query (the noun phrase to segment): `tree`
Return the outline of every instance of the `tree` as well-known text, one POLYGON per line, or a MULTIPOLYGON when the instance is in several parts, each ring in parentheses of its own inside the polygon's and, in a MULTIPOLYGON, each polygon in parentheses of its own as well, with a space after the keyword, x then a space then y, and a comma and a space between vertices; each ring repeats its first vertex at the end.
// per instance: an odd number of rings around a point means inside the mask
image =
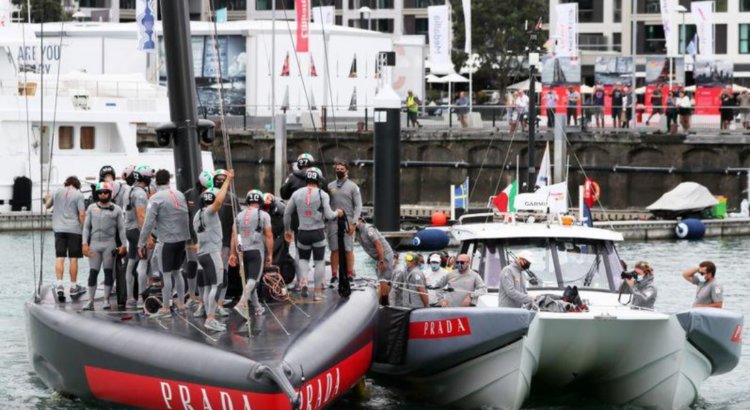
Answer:
MULTIPOLYGON (((31 19, 32 23, 53 22, 65 21, 69 19, 60 0, 31 0, 31 19)), ((26 0, 13 0, 13 4, 21 5, 22 22, 28 22, 28 4, 26 0)))
MULTIPOLYGON (((481 87, 498 89, 504 91, 507 86, 527 78, 529 72, 518 62, 518 56, 526 57, 529 38, 523 24, 526 20, 531 28, 540 18, 547 20, 549 13, 548 2, 544 0, 471 0, 472 12, 472 52, 478 56, 477 63, 479 67, 473 76, 476 85, 475 90, 481 87)), ((454 31, 453 52, 453 60, 461 68, 469 56, 463 51, 465 36, 463 9, 461 0, 450 0, 453 12, 454 31)), ((547 32, 541 32, 537 42, 540 48, 547 38, 547 32)))

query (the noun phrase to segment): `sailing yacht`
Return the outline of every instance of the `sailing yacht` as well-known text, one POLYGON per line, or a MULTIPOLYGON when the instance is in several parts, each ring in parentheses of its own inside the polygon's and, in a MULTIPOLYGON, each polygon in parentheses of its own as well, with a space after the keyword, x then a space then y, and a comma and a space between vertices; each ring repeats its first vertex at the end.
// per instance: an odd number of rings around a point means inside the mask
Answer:
MULTIPOLYGON (((0 133, 4 141, 0 145, 0 212, 25 210, 40 211, 42 202, 38 196, 40 183, 51 190, 59 188, 68 176, 75 175, 83 181, 94 182, 98 180, 98 169, 109 164, 119 171, 130 165, 148 164, 156 168, 174 170, 174 161, 171 149, 159 148, 138 149, 137 143, 138 129, 170 121, 167 88, 148 82, 141 74, 123 75, 97 75, 78 72, 41 74, 32 66, 18 60, 19 50, 38 42, 31 29, 23 29, 22 24, 12 24, 0 38, 0 133), (31 189, 19 189, 19 185, 28 185, 32 183, 31 189)), ((213 170, 213 160, 210 152, 202 151, 203 169, 213 170)))

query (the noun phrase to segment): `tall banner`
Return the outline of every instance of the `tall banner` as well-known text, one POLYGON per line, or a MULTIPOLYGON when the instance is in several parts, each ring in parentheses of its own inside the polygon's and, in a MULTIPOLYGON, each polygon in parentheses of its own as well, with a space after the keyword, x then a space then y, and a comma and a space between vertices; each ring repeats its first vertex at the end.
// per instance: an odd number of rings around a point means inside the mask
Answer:
POLYGON ((578 3, 566 3, 556 5, 556 28, 555 35, 557 38, 557 44, 555 50, 556 55, 562 57, 578 57, 578 47, 577 43, 578 33, 578 3))
POLYGON ((148 53, 154 53, 156 50, 156 37, 154 28, 157 17, 157 9, 156 0, 136 0, 136 19, 138 34, 138 50, 148 53))
POLYGON ((314 23, 321 24, 325 27, 327 27, 335 25, 335 6, 322 6, 318 7, 312 7, 312 16, 314 23))
POLYGON ((297 30, 296 28, 296 52, 308 52, 309 48, 309 35, 310 13, 310 0, 295 0, 297 30))
POLYGON ((462 0, 464 18, 465 30, 465 47, 464 49, 465 53, 470 54, 472 53, 472 34, 471 15, 471 0, 462 0))
POLYGON ((675 48, 675 42, 673 38, 672 38, 674 34, 672 28, 671 20, 671 16, 673 12, 673 1, 669 0, 660 0, 660 5, 661 15, 668 56, 674 56, 678 54, 675 48))
POLYGON ((451 32, 450 9, 447 5, 440 6, 428 6, 428 31, 430 50, 431 73, 438 75, 445 75, 454 71, 451 56, 451 32))
POLYGON ((11 0, 0 0, 0 32, 9 28, 12 21, 12 7, 11 0))
POLYGON ((696 23, 696 27, 699 43, 699 55, 714 55, 713 38, 713 1, 697 1, 691 3, 691 11, 696 23))

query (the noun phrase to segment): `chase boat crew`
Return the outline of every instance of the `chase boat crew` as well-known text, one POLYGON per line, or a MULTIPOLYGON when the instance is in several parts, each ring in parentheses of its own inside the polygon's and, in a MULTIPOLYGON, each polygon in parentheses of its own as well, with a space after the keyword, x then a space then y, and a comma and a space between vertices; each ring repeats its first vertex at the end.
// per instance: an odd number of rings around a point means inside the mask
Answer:
POLYGON ((97 202, 90 205, 87 210, 83 230, 83 253, 89 257, 89 264, 90 268, 88 282, 89 299, 83 310, 93 310, 99 270, 104 269, 104 309, 110 309, 110 295, 114 280, 113 272, 115 253, 122 255, 126 254, 126 246, 117 247, 115 237, 123 244, 127 243, 123 213, 121 208, 115 204, 111 203, 112 187, 109 182, 101 182, 96 185, 94 193, 97 202))

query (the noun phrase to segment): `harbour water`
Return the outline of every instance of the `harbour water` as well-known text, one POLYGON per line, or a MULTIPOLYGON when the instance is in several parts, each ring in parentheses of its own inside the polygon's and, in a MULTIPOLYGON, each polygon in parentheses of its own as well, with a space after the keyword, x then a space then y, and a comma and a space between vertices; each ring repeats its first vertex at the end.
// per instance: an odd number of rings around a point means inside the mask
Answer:
MULTIPOLYGON (((30 297, 33 287, 32 264, 40 260, 39 233, 0 233, 0 247, 4 265, 0 271, 0 310, 4 313, 0 318, 0 364, 0 409, 106 409, 115 407, 98 403, 86 403, 62 397, 47 388, 33 372, 27 354, 23 305, 30 297)), ((701 260, 710 259, 718 264, 717 278, 725 287, 725 307, 750 315, 750 277, 747 266, 748 260, 746 252, 750 247, 750 238, 722 238, 693 242, 683 241, 630 242, 620 244, 619 253, 632 266, 639 260, 647 260, 653 265, 658 292, 657 309, 666 312, 675 312, 687 308, 692 301, 695 289, 680 277, 680 272, 688 267, 697 265, 701 260)), ((692 406, 697 409, 750 409, 750 338, 746 331, 743 337, 743 354, 739 366, 731 373, 709 378, 701 389, 701 398, 692 406)), ((389 390, 368 381, 368 393, 364 398, 350 394, 333 408, 385 409, 412 409, 433 407, 418 403, 405 402, 389 390)), ((557 398, 553 400, 534 394, 524 409, 611 408, 588 398, 557 398)), ((44 276, 50 281, 53 277, 53 260, 52 235, 47 232, 44 250, 44 276)), ((364 253, 358 252, 357 270, 361 275, 373 268, 364 253)), ((85 280, 88 267, 85 259, 80 266, 81 277, 85 280)), ((632 343, 639 344, 638 335, 633 335, 632 343)), ((650 348, 643 344, 642 349, 650 348)))

